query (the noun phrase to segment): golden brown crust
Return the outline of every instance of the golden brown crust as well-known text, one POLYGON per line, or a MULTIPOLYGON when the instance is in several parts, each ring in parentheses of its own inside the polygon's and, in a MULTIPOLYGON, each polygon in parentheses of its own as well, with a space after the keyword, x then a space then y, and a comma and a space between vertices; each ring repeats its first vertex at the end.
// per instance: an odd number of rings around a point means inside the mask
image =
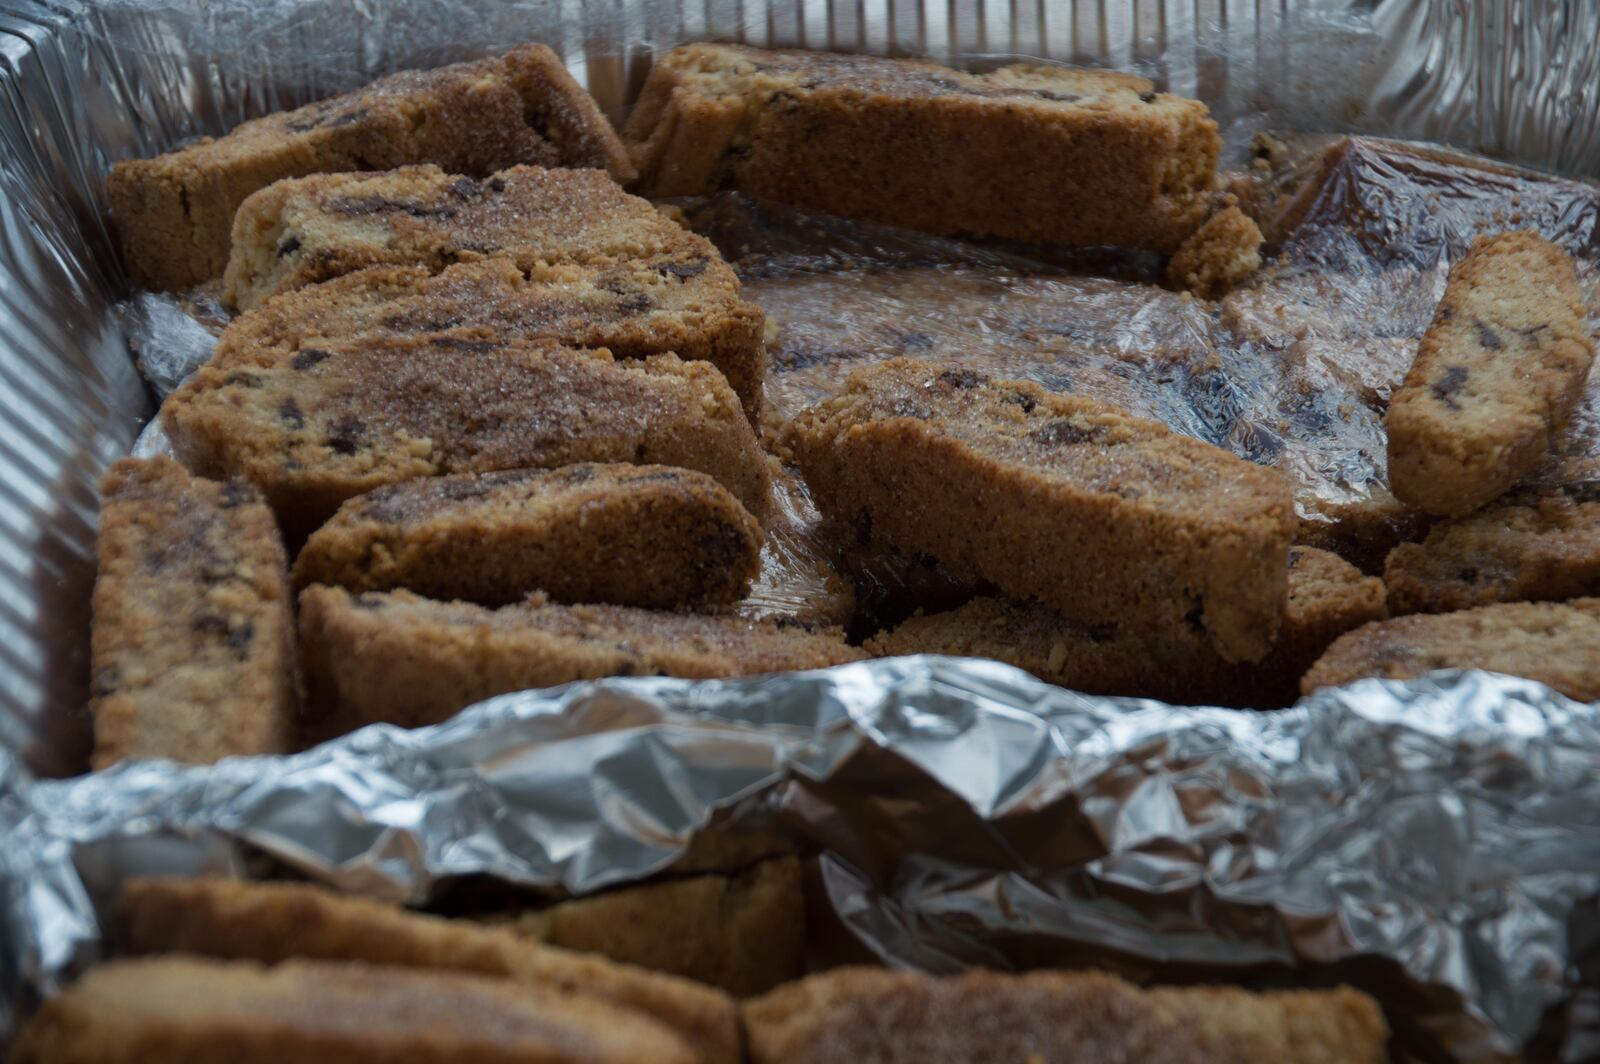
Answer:
POLYGON ((528 985, 584 994, 649 1016, 680 1034, 706 1064, 734 1064, 739 1058, 736 1019, 732 1002, 722 993, 689 981, 526 940, 510 932, 409 912, 382 902, 339 894, 309 885, 209 879, 144 878, 132 880, 125 889, 117 920, 123 947, 135 953, 188 953, 202 956, 276 963, 294 957, 500 976, 528 985))
POLYGON ((1054 395, 1031 383, 996 381, 970 371, 896 359, 855 374, 843 393, 794 419, 787 437, 824 514, 843 528, 860 530, 862 540, 910 555, 930 554, 963 577, 987 579, 1016 597, 1036 597, 1086 624, 1131 623, 1177 632, 1200 625, 1227 661, 1258 660, 1269 649, 1282 617, 1287 590, 1287 557, 1294 520, 1288 485, 1278 474, 1093 400, 1054 395))
POLYGON ((1070 68, 1016 65, 979 77, 920 61, 797 51, 767 51, 731 45, 697 44, 680 47, 656 63, 624 130, 645 193, 656 197, 707 193, 732 184, 757 197, 943 234, 972 233, 1059 244, 1117 244, 1171 252, 1204 220, 1220 142, 1204 104, 1154 92, 1151 83, 1128 75, 1070 68))
POLYGON ((481 177, 517 164, 606 168, 619 181, 630 180, 633 170, 621 145, 595 102, 569 75, 558 57, 544 45, 528 44, 498 58, 392 75, 357 91, 244 123, 220 139, 207 139, 162 156, 116 164, 106 184, 126 260, 137 281, 156 288, 177 289, 200 283, 224 272, 236 209, 249 195, 278 180, 312 173, 386 169, 430 161, 453 173, 481 177))
POLYGON ((767 861, 738 874, 697 876, 621 888, 517 915, 503 924, 518 934, 564 948, 601 954, 611 959, 677 975, 715 986, 739 998, 763 993, 802 974, 804 947, 804 901, 799 860, 789 857, 767 861))
POLYGON ((402 587, 430 597, 505 606, 540 590, 556 601, 605 603, 662 609, 729 604, 743 596, 759 567, 762 528, 729 491, 707 474, 667 466, 584 463, 548 471, 528 470, 404 481, 350 500, 302 548, 293 567, 296 587, 323 582, 363 592, 402 587))
POLYGON ((758 518, 765 512, 769 490, 767 462, 733 392, 711 366, 666 355, 640 361, 614 361, 607 352, 577 351, 546 343, 498 341, 469 331, 410 338, 366 338, 278 352, 253 362, 221 352, 164 403, 161 417, 176 450, 191 467, 215 475, 241 475, 263 490, 292 541, 326 521, 344 500, 382 486, 417 477, 558 466, 587 461, 656 463, 694 469, 717 478, 758 518))
POLYGON ((286 557, 271 513, 254 489, 239 480, 222 484, 194 478, 168 457, 149 460, 125 459, 112 466, 101 484, 102 504, 97 545, 99 568, 93 599, 92 660, 95 737, 93 764, 98 769, 129 758, 166 758, 205 764, 227 756, 287 752, 293 745, 298 700, 286 557))
POLYGON ((868 641, 865 648, 879 656, 931 653, 990 658, 1020 667, 1049 682, 1087 693, 1155 698, 1174 703, 1272 708, 1291 704, 1298 695, 1300 677, 1337 636, 1360 625, 1387 617, 1383 583, 1327 552, 1299 546, 1290 549, 1288 599, 1282 626, 1272 649, 1259 663, 1231 665, 1223 661, 1207 640, 1196 635, 1148 633, 1135 626, 1075 624, 1040 603, 980 597, 953 611, 916 617, 868 641))
POLYGON ((625 1064, 644 1059, 691 1064, 697 1057, 676 1033, 646 1016, 590 996, 457 973, 423 972, 359 964, 294 961, 267 970, 257 965, 182 958, 113 961, 96 968, 44 1006, 20 1036, 13 1058, 19 1064, 128 1064, 150 1061, 192 1062, 226 1060, 240 1064, 363 1064, 402 1060, 433 1064, 625 1064))
POLYGON ((1304 693, 1368 677, 1411 679, 1439 669, 1482 669, 1536 680, 1577 701, 1600 701, 1600 598, 1582 598, 1563 603, 1504 603, 1443 614, 1416 614, 1365 625, 1337 639, 1301 680, 1304 693))
POLYGON ((1594 351, 1571 257, 1533 232, 1519 231, 1476 240, 1469 254, 1452 268, 1444 297, 1386 417, 1390 482, 1398 498, 1429 513, 1458 517, 1494 500, 1535 468, 1549 451, 1551 438, 1562 430, 1581 395, 1594 351))
POLYGON ((1510 601, 1557 601, 1600 593, 1600 495, 1590 483, 1562 486, 1521 489, 1474 513, 1435 524, 1423 542, 1400 544, 1389 554, 1384 576, 1391 606, 1396 613, 1438 613, 1510 601))
POLYGON ((1018 976, 985 971, 947 978, 869 968, 843 968, 792 983, 742 1007, 751 1064, 820 1064, 843 1061, 871 1064, 1012 1062, 1101 1060, 1138 1061, 1142 1064, 1202 1064, 1245 1061, 1294 1061, 1298 1064, 1379 1064, 1387 1060, 1387 1029, 1376 1003, 1351 989, 1257 993, 1222 987, 1140 989, 1109 975, 1092 972, 1036 972, 1018 976))
POLYGON ((643 675, 715 678, 827 667, 866 656, 845 644, 841 632, 719 614, 677 614, 611 606, 559 606, 538 598, 496 610, 458 602, 438 602, 399 591, 352 595, 340 589, 313 585, 300 595, 301 654, 308 687, 307 735, 321 738, 380 721, 411 727, 441 722, 470 704, 498 694, 608 676, 643 675))
POLYGON ((374 267, 280 296, 235 319, 219 339, 214 358, 236 363, 267 363, 339 340, 413 338, 442 331, 468 329, 502 341, 547 341, 580 348, 604 348, 620 359, 639 359, 670 352, 687 361, 706 361, 719 370, 737 394, 752 425, 758 425, 765 366, 761 345, 763 318, 759 309, 739 298, 739 283, 733 272, 710 248, 652 259, 579 264, 534 264, 525 271, 509 258, 498 257, 458 263, 435 275, 422 266, 374 267))
POLYGON ((320 174, 277 182, 248 198, 237 211, 223 297, 229 304, 247 310, 273 295, 373 266, 422 266, 435 273, 454 263, 492 257, 507 258, 525 273, 540 265, 600 265, 639 260, 668 263, 700 259, 721 261, 708 241, 680 227, 645 200, 626 194, 603 171, 518 166, 480 181, 425 164, 376 173, 320 174))

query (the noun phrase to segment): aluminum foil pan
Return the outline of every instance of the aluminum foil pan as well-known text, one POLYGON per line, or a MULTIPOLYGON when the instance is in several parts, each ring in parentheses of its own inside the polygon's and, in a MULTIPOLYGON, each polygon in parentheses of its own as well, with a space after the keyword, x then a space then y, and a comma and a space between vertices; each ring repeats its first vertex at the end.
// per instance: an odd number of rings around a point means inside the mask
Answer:
POLYGON ((1366 131, 1440 141, 1571 174, 1600 173, 1600 0, 1463 4, 1456 0, 1106 0, 1028 4, 902 0, 616 0, 610 4, 316 0, 0 1, 0 748, 0 1030, 101 951, 100 918, 125 876, 145 871, 255 873, 263 856, 333 885, 419 903, 468 874, 579 892, 669 868, 696 830, 781 824, 818 852, 828 904, 851 935, 886 961, 942 971, 968 965, 1101 964, 1139 978, 1354 982, 1380 995, 1408 1053, 1423 1059, 1496 1060, 1527 1044, 1569 1060, 1595 1059, 1600 978, 1600 726, 1594 713, 1532 684, 1472 673, 1405 685, 1364 683, 1264 716, 1075 696, 994 664, 925 659, 864 663, 825 673, 726 683, 626 680, 503 697, 430 731, 369 730, 294 758, 241 760, 199 770, 144 764, 61 782, 85 764, 88 590, 93 578, 94 481, 133 444, 153 409, 149 387, 166 388, 207 348, 207 335, 159 301, 132 301, 108 234, 101 178, 110 164, 366 82, 391 70, 475 57, 530 38, 550 43, 614 117, 620 116, 656 54, 686 38, 917 54, 975 67, 1018 56, 1132 67, 1212 104, 1236 154, 1259 128, 1366 131))
POLYGON ((412 732, 377 726, 293 758, 232 760, 207 769, 136 763, 80 779, 23 785, 15 761, 0 759, 0 930, 5 937, 4 1000, 19 1009, 99 955, 101 914, 125 877, 145 871, 242 873, 263 855, 337 887, 422 903, 451 879, 474 875, 581 892, 664 869, 706 825, 780 827, 819 851, 827 902, 846 927, 885 962, 932 970, 1092 963, 1143 978, 1354 983, 1380 997, 1407 1053, 1419 1059, 1500 1060, 1556 1020, 1586 949, 1578 917, 1600 882, 1600 714, 1528 682, 1474 672, 1408 684, 1372 680, 1316 696, 1294 709, 1260 715, 1077 696, 995 663, 928 657, 866 662, 821 672, 722 683, 632 678, 498 697, 444 725, 412 732))

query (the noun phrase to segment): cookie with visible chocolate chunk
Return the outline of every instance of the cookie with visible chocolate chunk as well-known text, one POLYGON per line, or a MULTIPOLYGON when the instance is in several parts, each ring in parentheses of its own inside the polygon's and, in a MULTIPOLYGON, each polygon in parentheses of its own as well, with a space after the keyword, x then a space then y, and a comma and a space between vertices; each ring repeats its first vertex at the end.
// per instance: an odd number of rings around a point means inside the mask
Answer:
POLYGON ((1600 598, 1581 598, 1562 603, 1503 603, 1448 613, 1408 615, 1366 625, 1337 639, 1301 680, 1303 693, 1368 677, 1407 679, 1444 669, 1478 669, 1534 679, 1577 701, 1600 701, 1600 598))
POLYGON ((1247 1061, 1297 1062, 1301 1064, 1382 1064, 1389 1059, 1387 1027, 1376 1001, 1349 988, 1255 993, 1232 987, 1140 987, 1101 972, 1042 971, 1018 974, 980 970, 944 977, 881 968, 843 967, 791 983, 742 1006, 751 1064, 815 1064, 928 1061, 956 1064, 1116 1061, 1144 1064, 1220 1064, 1247 1061))
POLYGON ((316 584, 300 594, 300 633, 308 686, 308 728, 317 737, 328 737, 379 721, 414 727, 444 721, 466 706, 501 693, 610 676, 649 675, 713 678, 826 667, 864 658, 864 653, 846 645, 839 630, 742 618, 729 613, 686 614, 597 605, 563 606, 536 595, 521 604, 492 609, 461 602, 441 602, 402 591, 352 593, 316 584))
POLYGON ((647 259, 579 264, 531 264, 526 271, 509 258, 495 257, 451 265, 435 275, 422 266, 373 267, 282 295, 236 318, 218 340, 215 356, 236 362, 275 362, 307 347, 324 349, 329 341, 369 337, 409 337, 448 330, 474 329, 505 341, 546 340, 577 347, 604 348, 619 358, 637 359, 670 352, 685 360, 710 362, 728 380, 753 425, 759 424, 765 363, 761 345, 764 318, 758 308, 740 298, 738 279, 710 248, 647 259))
POLYGON ((879 656, 927 653, 990 658, 1020 667, 1049 682, 1086 693, 1155 698, 1174 703, 1276 708, 1295 701, 1300 677, 1337 636, 1360 625, 1387 617, 1383 584, 1333 554, 1298 545, 1290 551, 1288 599, 1278 637, 1266 657, 1254 664, 1226 664, 1203 636, 1152 633, 1131 625, 1074 623, 1039 602, 982 596, 953 611, 915 617, 867 642, 866 649, 879 656))
POLYGON ((759 566, 762 528, 729 491, 707 474, 669 466, 583 463, 547 471, 529 470, 417 479, 388 486, 348 501, 301 549, 294 566, 295 585, 334 584, 362 592, 401 587, 432 597, 504 606, 539 590, 560 602, 594 602, 662 609, 728 604, 743 596, 759 566))
POLYGON ((1389 474, 1394 493, 1408 504, 1441 516, 1459 516, 1496 499, 1539 464, 1580 398, 1594 352, 1571 256, 1531 231, 1520 231, 1477 239, 1469 253, 1452 269, 1443 299, 1387 415, 1389 474))
POLYGON ((632 260, 718 260, 711 243, 679 226, 645 200, 627 194, 601 170, 518 166, 479 180, 425 164, 378 173, 321 174, 280 181, 250 196, 236 213, 223 297, 229 304, 245 310, 278 293, 377 265, 419 265, 436 272, 456 262, 496 256, 508 258, 525 272, 539 265, 616 263, 632 260))
POLYGON ((559 466, 591 461, 664 464, 697 470, 718 479, 759 520, 766 508, 770 485, 766 459, 733 391, 711 365, 666 356, 617 362, 606 351, 577 351, 547 342, 504 341, 460 331, 419 336, 362 338, 266 352, 252 361, 221 352, 162 405, 161 420, 177 452, 191 467, 212 475, 242 475, 261 489, 296 543, 329 518, 345 500, 389 484, 420 477, 559 466))
POLYGON ((911 556, 931 555, 961 578, 989 580, 1013 597, 1036 597, 1084 624, 1128 623, 1163 632, 1198 632, 1210 640, 1227 661, 1258 660, 1269 651, 1280 624, 1287 593, 1287 557, 1295 522, 1289 486, 1279 474, 1094 400, 1051 394, 1033 383, 997 380, 966 370, 897 358, 853 375, 843 392, 796 417, 786 437, 825 517, 863 541, 911 556))
POLYGON ((940 234, 972 234, 1067 245, 1116 245, 1170 253, 1205 219, 1220 146, 1216 125, 1201 102, 1159 92, 1147 79, 1115 72, 1017 63, 980 76, 922 61, 810 51, 768 51, 735 45, 691 43, 656 61, 623 130, 645 194, 655 197, 703 194, 734 186, 755 197, 940 234))
POLYGON ((155 158, 117 163, 106 182, 111 209, 130 270, 138 282, 160 289, 180 289, 222 274, 227 263, 235 213, 247 196, 281 179, 322 172, 373 171, 430 161, 449 171, 481 178, 517 164, 601 168, 621 182, 632 178, 633 168, 603 113, 547 46, 528 43, 497 58, 390 75, 357 91, 243 123, 221 138, 209 138, 155 158))
POLYGON ((298 700, 290 599, 285 553, 271 512, 251 485, 236 480, 220 483, 195 478, 168 457, 124 460, 113 465, 101 483, 102 504, 97 542, 99 565, 93 597, 92 653, 94 744, 92 763, 98 769, 126 759, 161 758, 204 764, 229 756, 287 752, 293 745, 298 700))
POLYGON ((1600 486, 1590 482, 1569 485, 1521 488, 1474 513, 1435 524, 1423 542, 1402 544, 1389 553, 1384 576, 1391 606, 1396 613, 1436 613, 1511 601, 1556 601, 1600 593, 1600 486))

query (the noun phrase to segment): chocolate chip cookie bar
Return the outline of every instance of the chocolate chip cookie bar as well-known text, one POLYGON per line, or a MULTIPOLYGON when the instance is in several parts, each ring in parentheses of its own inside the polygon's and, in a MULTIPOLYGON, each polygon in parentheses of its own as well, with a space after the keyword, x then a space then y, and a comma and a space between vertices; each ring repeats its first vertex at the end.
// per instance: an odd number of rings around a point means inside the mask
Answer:
POLYGON ((1258 664, 1226 664, 1203 636, 1151 633, 1129 625, 1078 625, 1038 602, 982 596, 953 611, 915 617, 867 642, 866 649, 879 656, 930 653, 995 659, 1024 669, 1049 682, 1085 693, 1155 698, 1172 703, 1274 708, 1291 704, 1298 695, 1299 679, 1336 637, 1363 624, 1387 618, 1383 583, 1327 552, 1296 545, 1289 555, 1289 594, 1281 627, 1272 649, 1258 664))
POLYGON ((493 609, 460 602, 439 602, 403 591, 352 593, 315 584, 300 595, 300 635, 308 688, 307 728, 318 739, 381 721, 412 727, 442 722, 470 704, 503 693, 610 676, 664 675, 691 678, 716 678, 827 667, 863 658, 865 654, 845 644, 841 632, 719 614, 680 614, 601 605, 562 606, 536 595, 522 604, 493 609))
POLYGON ((575 347, 606 348, 618 357, 636 359, 670 352, 687 361, 709 361, 729 381, 753 424, 759 424, 764 364, 761 311, 739 297, 739 283, 731 270, 710 249, 659 258, 595 264, 531 265, 526 272, 507 257, 459 263, 433 275, 424 267, 375 267, 283 295, 238 317, 217 341, 216 357, 253 362, 275 361, 306 347, 325 347, 327 341, 360 337, 406 337, 457 329, 476 329, 503 340, 549 340, 575 347))
POLYGON ((1368 677, 1410 679, 1440 669, 1480 669, 1536 680, 1573 699, 1585 702, 1600 700, 1600 598, 1582 598, 1563 603, 1503 603, 1450 613, 1409 615, 1363 626, 1339 638, 1303 677, 1302 690, 1306 693, 1368 677))
POLYGON ((583 463, 548 471, 530 470, 419 479, 391 485, 348 501, 302 548, 293 567, 296 586, 323 582, 363 592, 401 587, 432 597, 505 606, 540 590, 559 602, 595 602, 663 609, 729 604, 743 596, 759 566, 762 528, 730 492, 707 474, 667 466, 583 463))
POLYGON ((799 976, 803 972, 805 915, 799 859, 790 857, 769 860, 737 874, 695 876, 625 887, 519 914, 496 925, 557 947, 601 954, 617 961, 677 975, 719 988, 737 997, 753 996, 799 976))
POLYGON ((1143 1064, 1205 1064, 1242 1061, 1295 1061, 1304 1064, 1381 1064, 1388 1060, 1388 1031, 1378 1005, 1366 995, 1350 989, 1256 993, 1230 987, 1141 988, 1100 972, 1039 971, 1021 975, 984 971, 943 978, 907 971, 846 966, 790 984, 742 1007, 751 1064, 827 1064, 838 1061, 884 1064, 903 1061, 939 1061, 943 1064, 1051 1061, 1137 1061, 1143 1064))
POLYGON ((720 481, 757 518, 764 513, 770 484, 766 459, 731 389, 713 367, 668 356, 618 362, 603 351, 576 351, 549 343, 498 340, 467 331, 414 337, 371 337, 265 352, 253 362, 221 352, 163 404, 161 420, 178 454, 192 467, 212 476, 239 475, 261 488, 292 540, 299 542, 349 499, 379 487, 419 477, 618 461, 669 465, 701 471, 720 481))
POLYGON ((629 1064, 642 1060, 692 1064, 699 1058, 680 1036, 648 1017, 589 996, 529 986, 490 977, 327 962, 293 961, 268 969, 256 964, 173 957, 114 961, 96 968, 46 1004, 21 1033, 11 1059, 17 1064, 116 1064, 127 1061, 294 1061, 303 1064, 377 1064, 399 1060, 477 1060, 508 1064, 629 1064))
POLYGON ((94 768, 102 768, 126 759, 161 758, 204 764, 229 756, 287 752, 293 745, 297 692, 291 608, 285 553, 271 512, 251 486, 235 479, 222 484, 195 478, 169 458, 121 460, 103 478, 92 633, 94 768))
POLYGON ((962 233, 1067 245, 1120 245, 1171 253, 1205 220, 1221 141, 1203 103, 1157 92, 1144 78, 1104 71, 1019 64, 976 76, 926 62, 804 51, 766 51, 733 45, 693 44, 676 49, 655 64, 623 131, 644 194, 655 197, 703 194, 734 186, 755 197, 941 234, 962 233))
POLYGON ((691 981, 539 943, 504 930, 489 929, 470 921, 427 916, 368 898, 343 895, 308 884, 201 878, 135 878, 127 884, 116 916, 121 947, 135 954, 173 953, 274 964, 293 959, 335 961, 500 977, 539 996, 542 992, 578 993, 645 1016, 680 1034, 705 1064, 738 1064, 738 1033, 734 1004, 726 995, 691 981))
POLYGON ((1038 598, 1083 624, 1138 624, 1162 633, 1203 632, 1226 662, 1259 660, 1269 651, 1282 619, 1287 593, 1287 557, 1295 522, 1289 486, 1278 474, 1094 400, 1051 394, 1035 384, 995 380, 967 370, 898 359, 855 373, 842 393, 797 416, 786 437, 825 516, 863 542, 911 555, 930 555, 964 578, 990 580, 1009 596, 1038 598))
POLYGON ((539 265, 616 263, 634 260, 718 259, 709 242, 677 225, 647 201, 625 193, 603 170, 514 167, 480 181, 426 164, 379 173, 320 174, 278 182, 248 197, 237 212, 222 298, 230 305, 246 310, 275 294, 377 265, 419 265, 435 273, 454 262, 505 256, 525 272, 539 265))
POLYGON ((229 258, 230 236, 238 207, 249 195, 281 179, 322 172, 372 171, 431 161, 450 172, 479 178, 518 164, 602 168, 622 182, 634 174, 618 139, 593 99, 574 81, 557 56, 544 46, 530 43, 497 58, 392 75, 354 92, 246 122, 219 139, 207 139, 151 159, 124 161, 115 166, 106 182, 111 208, 129 269, 137 282, 159 289, 185 288, 222 274, 229 258))
POLYGON ((1441 516, 1460 516, 1494 500, 1539 465, 1580 399, 1594 351, 1571 257, 1533 232, 1522 231, 1481 238, 1451 271, 1444 297, 1387 414, 1389 473, 1394 493, 1408 504, 1441 516))
POLYGON ((1600 593, 1600 490, 1591 482, 1558 486, 1521 488, 1474 513, 1435 524, 1423 542, 1398 545, 1389 555, 1384 574, 1390 605, 1397 614, 1446 612, 1506 601, 1557 601, 1600 593))

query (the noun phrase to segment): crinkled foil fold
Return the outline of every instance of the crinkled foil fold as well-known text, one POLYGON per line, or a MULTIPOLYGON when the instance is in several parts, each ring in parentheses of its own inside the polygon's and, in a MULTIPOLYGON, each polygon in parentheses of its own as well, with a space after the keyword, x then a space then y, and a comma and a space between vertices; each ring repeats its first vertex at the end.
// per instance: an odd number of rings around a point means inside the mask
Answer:
POLYGON ((1469 671, 1408 683, 1372 680, 1312 697, 1293 710, 1257 714, 1078 696, 996 663, 920 656, 866 662, 820 672, 720 682, 625 678, 494 698, 444 725, 415 731, 376 726, 295 757, 232 760, 206 769, 141 763, 74 780, 28 782, 14 761, 0 761, 0 923, 8 943, 4 1000, 17 1009, 99 956, 102 920, 125 877, 146 872, 244 874, 263 854, 321 882, 420 904, 453 878, 477 875, 580 893, 668 868, 699 829, 782 828, 818 852, 828 905, 850 932, 886 962, 945 972, 969 966, 1101 965, 1141 979, 1351 982, 1379 995, 1410 1052, 1494 1061, 1534 1038, 1572 991, 1586 939, 1575 931, 1600 888, 1600 715, 1530 682, 1469 671))

